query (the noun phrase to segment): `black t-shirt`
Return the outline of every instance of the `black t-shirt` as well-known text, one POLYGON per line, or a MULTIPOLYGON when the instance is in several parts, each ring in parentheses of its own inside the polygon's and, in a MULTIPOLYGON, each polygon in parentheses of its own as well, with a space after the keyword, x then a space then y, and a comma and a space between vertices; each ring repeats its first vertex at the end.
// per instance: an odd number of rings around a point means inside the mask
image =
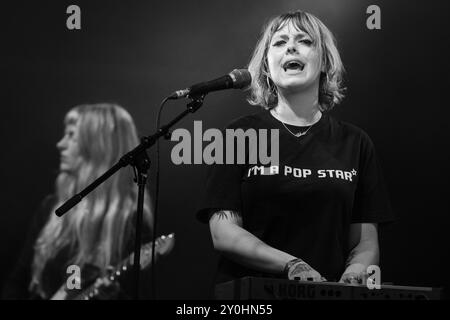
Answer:
MULTIPOLYGON (((335 119, 324 112, 319 121, 311 127, 305 135, 298 137, 289 132, 284 125, 267 111, 236 119, 229 125, 227 129, 279 129, 279 165, 249 164, 247 143, 246 164, 211 164, 207 170, 206 191, 197 215, 200 221, 207 222, 210 213, 217 209, 239 211, 242 216, 244 228, 269 245, 304 260, 330 281, 338 281, 344 270, 349 248, 347 248, 349 228, 351 223, 383 223, 394 220, 380 166, 376 156, 373 144, 367 134, 355 126, 335 119)), ((245 276, 265 276, 264 274, 248 269, 221 256, 216 282, 221 282, 245 276)))

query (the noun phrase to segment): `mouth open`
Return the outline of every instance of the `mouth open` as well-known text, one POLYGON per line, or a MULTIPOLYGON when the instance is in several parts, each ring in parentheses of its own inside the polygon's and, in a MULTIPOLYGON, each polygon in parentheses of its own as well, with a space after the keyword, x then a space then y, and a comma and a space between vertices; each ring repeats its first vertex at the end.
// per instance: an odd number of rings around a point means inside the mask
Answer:
POLYGON ((282 67, 286 73, 287 70, 303 71, 305 64, 300 61, 296 60, 291 60, 293 61, 288 61, 283 64, 282 67))

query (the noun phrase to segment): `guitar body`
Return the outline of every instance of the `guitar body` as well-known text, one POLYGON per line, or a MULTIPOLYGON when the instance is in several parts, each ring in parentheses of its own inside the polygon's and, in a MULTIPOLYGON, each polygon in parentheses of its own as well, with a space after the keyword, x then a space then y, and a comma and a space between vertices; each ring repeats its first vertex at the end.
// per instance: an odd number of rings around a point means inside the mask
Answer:
MULTIPOLYGON (((90 300, 96 298, 100 298, 105 300, 114 296, 117 292, 114 288, 119 288, 118 281, 123 275, 133 270, 133 265, 134 253, 132 253, 118 265, 114 268, 112 268, 104 275, 97 278, 95 282, 78 294, 73 296, 68 294, 67 284, 63 284, 55 294, 49 300, 90 300)), ((155 263, 159 257, 167 255, 174 248, 175 237, 174 232, 166 236, 164 235, 155 240, 155 263)), ((153 242, 148 243, 143 245, 140 254, 140 268, 142 270, 149 266, 152 261, 153 253, 152 255, 153 242)))

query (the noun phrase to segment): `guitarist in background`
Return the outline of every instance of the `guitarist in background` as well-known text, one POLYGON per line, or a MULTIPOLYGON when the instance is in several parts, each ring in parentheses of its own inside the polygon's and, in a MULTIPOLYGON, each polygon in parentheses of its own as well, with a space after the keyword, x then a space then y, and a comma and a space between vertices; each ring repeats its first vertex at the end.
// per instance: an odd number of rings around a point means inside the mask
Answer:
MULTIPOLYGON (((91 284, 111 267, 116 265, 133 251, 135 214, 137 199, 137 188, 133 180, 133 171, 129 168, 122 169, 101 185, 64 216, 58 218, 53 211, 65 201, 80 191, 119 160, 120 156, 129 151, 139 143, 136 129, 133 119, 127 111, 118 105, 104 103, 77 106, 68 112, 65 118, 65 132, 63 137, 57 144, 60 154, 60 171, 56 181, 56 193, 46 198, 34 220, 24 249, 17 265, 3 291, 3 297, 9 299, 50 299, 60 288, 64 288, 67 281, 71 274, 66 272, 69 265, 79 265, 81 272, 81 289, 66 290, 68 295, 76 295, 91 284)), ((150 206, 150 198, 148 192, 145 196, 143 224, 143 243, 151 239, 152 212, 150 206)), ((115 298, 130 298, 133 284, 129 276, 128 283, 115 284, 103 283, 117 294, 115 298)))

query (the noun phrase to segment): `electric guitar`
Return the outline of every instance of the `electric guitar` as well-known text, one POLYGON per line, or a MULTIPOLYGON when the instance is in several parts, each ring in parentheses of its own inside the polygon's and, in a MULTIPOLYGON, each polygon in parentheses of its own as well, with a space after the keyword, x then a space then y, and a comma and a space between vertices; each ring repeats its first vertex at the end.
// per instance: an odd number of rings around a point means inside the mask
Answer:
MULTIPOLYGON (((54 294, 50 300, 90 300, 97 297, 101 294, 103 299, 107 299, 108 295, 102 282, 106 282, 112 285, 117 281, 125 274, 131 270, 133 270, 134 258, 134 253, 132 253, 113 269, 108 270, 107 274, 98 277, 96 281, 77 295, 71 297, 68 293, 67 285, 63 284, 58 291, 54 294)), ((159 257, 166 255, 173 249, 175 241, 175 234, 172 233, 166 236, 164 235, 156 239, 155 244, 155 263, 159 257)), ((152 261, 152 250, 153 242, 148 243, 143 245, 141 249, 140 264, 141 270, 149 266, 152 261)))

